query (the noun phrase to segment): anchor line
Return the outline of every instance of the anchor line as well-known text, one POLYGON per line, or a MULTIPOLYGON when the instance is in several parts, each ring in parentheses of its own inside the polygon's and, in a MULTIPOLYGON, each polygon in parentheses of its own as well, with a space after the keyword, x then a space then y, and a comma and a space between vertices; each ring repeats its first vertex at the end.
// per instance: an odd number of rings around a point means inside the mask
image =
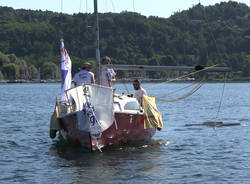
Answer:
POLYGON ((224 77, 224 82, 222 92, 220 99, 220 101, 217 113, 215 119, 217 120, 219 115, 222 104, 223 97, 224 95, 225 87, 227 79, 227 75, 225 72, 224 77))

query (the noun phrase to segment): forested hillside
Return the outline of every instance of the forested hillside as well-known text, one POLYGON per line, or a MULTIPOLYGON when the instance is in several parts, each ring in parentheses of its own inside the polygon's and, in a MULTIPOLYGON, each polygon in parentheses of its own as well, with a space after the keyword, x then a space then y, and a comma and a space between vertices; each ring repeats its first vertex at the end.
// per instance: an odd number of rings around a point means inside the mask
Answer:
MULTIPOLYGON (((207 65, 219 64, 222 66, 232 66, 234 73, 233 78, 239 77, 244 78, 250 77, 250 8, 244 4, 229 1, 211 6, 205 7, 199 4, 185 11, 178 12, 168 18, 150 17, 146 17, 136 13, 129 12, 100 14, 100 46, 101 56, 107 55, 111 57, 113 63, 126 64, 169 65, 180 65, 193 66, 198 64, 207 65)), ((73 64, 73 74, 77 71, 83 61, 88 60, 95 60, 95 39, 94 18, 93 14, 80 14, 69 15, 47 11, 17 10, 7 7, 0 7, 0 79, 18 79, 37 78, 39 73, 42 79, 53 79, 60 78, 59 72, 60 68, 60 55, 59 44, 60 38, 64 38, 66 47, 71 57, 73 64)))

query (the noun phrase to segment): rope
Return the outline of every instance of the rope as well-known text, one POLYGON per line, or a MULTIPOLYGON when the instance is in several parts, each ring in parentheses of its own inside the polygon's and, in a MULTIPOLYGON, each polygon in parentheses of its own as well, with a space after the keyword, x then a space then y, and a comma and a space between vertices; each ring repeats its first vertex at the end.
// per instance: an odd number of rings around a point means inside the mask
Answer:
POLYGON ((130 93, 125 82, 125 80, 122 80, 122 84, 123 84, 126 90, 127 94, 131 94, 130 93))
POLYGON ((215 120, 216 119, 217 121, 219 113, 221 108, 223 96, 224 96, 225 86, 227 78, 227 74, 224 74, 224 81, 222 93, 220 99, 220 101, 218 109, 216 116, 215 120))
MULTIPOLYGON (((208 26, 209 33, 211 36, 215 44, 215 46, 217 54, 221 55, 220 54, 220 52, 217 46, 217 43, 213 33, 211 30, 210 26, 208 26)), ((206 13, 205 7, 203 8, 204 12, 204 18, 207 24, 209 25, 206 13)))
POLYGON ((61 0, 61 14, 63 11, 63 0, 61 0))
MULTIPOLYGON (((226 81, 226 74, 224 74, 224 82, 222 94, 220 100, 220 102, 216 116, 215 120, 216 122, 221 108, 222 102, 222 98, 224 94, 225 85, 226 81)), ((212 38, 212 39, 214 42, 217 54, 220 56, 221 55, 219 49, 218 49, 216 40, 212 31, 211 30, 210 26, 208 26, 209 33, 212 38)), ((206 11, 205 7, 203 8, 204 14, 204 18, 206 23, 209 25, 206 13, 206 11)), ((215 127, 216 129, 215 125, 213 129, 216 130, 215 127)))
MULTIPOLYGON (((125 80, 121 80, 121 81, 124 86, 127 93, 127 94, 131 94, 130 93, 127 87, 126 82, 125 80)), ((113 69, 113 63, 110 63, 110 64, 113 69)))
POLYGON ((188 88, 193 85, 197 83, 191 83, 191 84, 186 86, 173 91, 168 93, 161 97, 159 98, 163 98, 170 95, 180 91, 184 89, 188 88))
POLYGON ((146 90, 151 88, 165 84, 178 80, 182 78, 184 78, 188 76, 193 75, 200 72, 208 70, 208 69, 216 67, 218 64, 214 64, 216 65, 213 65, 209 67, 207 67, 203 69, 195 71, 185 75, 178 77, 174 79, 165 81, 161 83, 157 84, 147 88, 145 88, 146 90))
POLYGON ((174 99, 170 99, 156 98, 158 97, 154 98, 158 101, 165 102, 174 102, 185 99, 186 98, 190 96, 195 93, 199 88, 200 90, 200 88, 204 83, 204 82, 207 78, 205 75, 204 77, 198 84, 198 85, 189 92, 181 97, 174 99))
MULTIPOLYGON (((222 92, 220 99, 219 107, 218 108, 215 119, 217 121, 221 108, 222 104, 223 96, 224 96, 225 86, 227 79, 227 73, 225 73, 224 76, 224 82, 222 92)), ((220 57, 221 54, 217 46, 217 43, 213 33, 211 30, 211 28, 212 27, 208 26, 209 33, 211 36, 215 44, 215 49, 216 47, 217 55, 218 53, 220 57)), ((208 23, 208 21, 205 8, 204 9, 204 17, 206 22, 208 23)))
POLYGON ((82 0, 80 0, 79 13, 81 13, 82 5, 82 0))

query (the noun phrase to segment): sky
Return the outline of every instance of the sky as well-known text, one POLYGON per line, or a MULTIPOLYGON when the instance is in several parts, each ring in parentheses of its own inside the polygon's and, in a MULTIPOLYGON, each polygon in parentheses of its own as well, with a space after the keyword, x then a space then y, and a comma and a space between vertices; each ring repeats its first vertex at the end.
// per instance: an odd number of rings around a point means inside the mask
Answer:
MULTIPOLYGON (((128 11, 137 12, 143 15, 148 16, 155 16, 167 18, 176 12, 189 9, 200 2, 203 6, 213 5, 217 3, 223 2, 222 0, 98 0, 98 11, 103 13, 104 12, 112 12, 119 13, 122 11, 128 11)), ((93 12, 93 0, 0 0, 0 6, 7 6, 11 7, 15 9, 20 9, 43 10, 47 10, 55 12, 62 12, 67 14, 93 12)), ((250 0, 236 0, 234 1, 247 4, 250 8, 250 0)), ((228 0, 223 1, 228 3, 228 0)))

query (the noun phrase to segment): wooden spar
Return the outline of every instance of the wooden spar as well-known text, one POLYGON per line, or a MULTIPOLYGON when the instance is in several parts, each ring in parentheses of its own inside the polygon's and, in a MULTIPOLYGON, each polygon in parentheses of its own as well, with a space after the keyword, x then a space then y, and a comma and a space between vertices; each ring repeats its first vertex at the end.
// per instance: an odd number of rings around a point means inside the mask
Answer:
MULTIPOLYGON (((116 70, 129 70, 146 71, 194 71, 196 70, 194 66, 163 66, 139 65, 124 65, 114 64, 109 66, 107 66, 116 70)), ((204 72, 231 72, 232 70, 231 68, 227 67, 214 67, 210 68, 208 67, 204 67, 204 72)))

